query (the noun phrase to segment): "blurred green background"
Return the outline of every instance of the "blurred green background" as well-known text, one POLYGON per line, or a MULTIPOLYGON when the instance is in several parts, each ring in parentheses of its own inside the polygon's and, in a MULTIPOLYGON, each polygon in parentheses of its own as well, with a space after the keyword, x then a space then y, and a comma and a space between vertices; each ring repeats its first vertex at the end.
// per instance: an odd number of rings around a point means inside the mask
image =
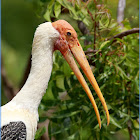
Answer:
MULTIPOLYGON (((18 89, 20 86, 23 79, 23 76, 28 63, 28 59, 30 58, 32 43, 33 38, 36 27, 41 23, 46 21, 46 19, 49 19, 48 16, 43 16, 48 6, 51 2, 46 0, 11 0, 1 0, 2 13, 2 17, 1 21, 2 25, 2 60, 3 66, 7 76, 9 82, 12 84, 13 88, 18 89)), ((63 120, 59 120, 46 116, 44 117, 42 114, 42 108, 47 107, 58 105, 63 105, 60 100, 57 100, 57 104, 55 100, 54 101, 55 96, 51 94, 46 95, 43 99, 51 99, 50 103, 50 105, 44 105, 44 101, 41 105, 39 109, 41 119, 41 114, 45 119, 49 118, 52 122, 50 124, 51 128, 49 128, 50 132, 48 133, 56 139, 80 139, 85 140, 90 138, 87 135, 97 131, 96 135, 89 139, 102 139, 126 140, 130 139, 129 133, 127 129, 126 122, 123 122, 123 126, 120 127, 121 123, 115 125, 117 126, 111 125, 108 129, 105 125, 101 131, 95 127, 90 133, 92 126, 87 124, 87 131, 85 126, 85 128, 79 127, 79 131, 79 135, 75 134, 69 130, 66 135, 64 131, 68 130, 62 129, 62 131, 58 131, 62 127, 57 125, 63 120), (82 137, 78 136, 82 134, 82 137), (53 133, 57 132, 59 133, 53 133)), ((138 0, 127 0, 124 15, 125 15, 124 19, 125 29, 130 29, 135 28, 139 26, 138 20, 138 16, 139 8, 138 0)), ((61 72, 56 75, 58 68, 55 67, 60 63, 56 60, 52 74, 52 78, 50 82, 49 87, 54 87, 53 76, 58 76, 58 79, 56 80, 56 84, 59 83, 58 86, 57 98, 61 87, 61 92, 66 90, 64 86, 65 86, 61 78, 61 75, 64 75, 64 80, 69 78, 72 74, 66 63, 61 67, 61 72), (68 73, 64 71, 65 68, 69 71, 68 73), (64 74, 60 73, 64 72, 64 74)), ((87 38, 87 36, 85 36, 79 31, 76 18, 75 19, 68 13, 61 13, 58 17, 52 16, 52 13, 49 14, 50 18, 63 19, 69 21, 76 30, 78 32, 80 41, 85 51, 92 46, 85 45, 83 40, 87 38)), ((116 23, 117 15, 118 0, 108 0, 104 2, 106 4, 106 8, 110 11, 112 18, 116 23)), ((118 42, 124 44, 126 48, 127 45, 126 41, 130 40, 130 46, 132 43, 133 48, 138 52, 138 35, 134 35, 127 37, 122 41, 118 42)), ((138 123, 136 122, 138 115, 138 107, 135 115, 130 114, 131 121, 134 122, 131 124, 137 126, 132 128, 134 137, 136 139, 138 139, 138 123), (131 118, 131 115, 135 116, 131 118)), ((102 29, 107 32, 103 35, 107 37, 123 31, 123 29, 118 31, 119 26, 117 24, 116 28, 111 30, 113 33, 109 35, 108 30, 102 29)), ((8 100, 5 95, 4 90, 2 84, 2 105, 9 101, 8 100)), ((134 75, 129 77, 130 79, 134 76, 136 79, 136 86, 138 86, 138 75, 127 71, 130 75, 134 75)), ((107 95, 106 99, 109 109, 112 101, 108 100, 113 94, 111 96, 107 95)), ((69 116, 64 118, 71 122, 78 121, 74 118, 72 118, 69 116)), ((101 37, 101 42, 97 44, 98 48, 105 40, 101 37)), ((56 53, 56 57, 61 63, 63 59, 60 55, 59 58, 56 53)), ((90 116, 94 117, 95 120, 93 128, 95 126, 96 118, 93 114, 93 109, 90 116)), ((99 78, 99 83, 101 86, 104 81, 98 77, 97 82, 99 78)), ((114 120, 118 121, 121 121, 122 117, 126 117, 123 113, 121 117, 117 120, 117 118, 114 120)), ((95 78, 98 74, 100 77, 98 70, 95 69, 95 78)), ((90 28, 91 36, 87 39, 92 40, 90 38, 94 36, 90 28)), ((134 60, 136 64, 135 68, 139 67, 138 66, 138 60, 134 60)), ((113 109, 109 111, 112 115, 114 112, 113 109)), ((116 93, 114 100, 118 99, 117 98, 117 90, 116 93)), ((97 63, 96 65, 98 69, 98 64, 100 64, 99 66, 104 63, 97 63)), ((76 103, 76 101, 71 100, 70 104, 71 103, 76 103)), ((121 112, 128 112, 125 109, 121 112)), ((106 75, 102 75, 105 80, 106 75)), ((78 129, 76 125, 73 129, 78 129)), ((94 15, 94 6, 92 14, 94 15)), ((138 69, 132 69, 137 72, 138 69)), ((124 95, 124 99, 121 100, 127 100, 124 95)), ((96 96, 95 97, 99 104, 99 102, 96 96)), ((86 108, 89 104, 85 105, 85 109, 86 108)), ((118 75, 122 75, 118 71, 118 75)), ((102 119, 104 115, 102 111, 102 119)), ((86 100, 89 103, 88 97, 86 100)), ((135 104, 138 105, 138 100, 135 104)), ((103 120, 104 124, 107 122, 103 120)), ((113 121, 113 115, 112 118, 112 125, 113 121)), ((59 0, 59 4, 62 2, 59 0)), ((51 93, 48 90, 47 93, 51 93)), ((91 104, 89 108, 92 108, 91 104)), ((83 99, 82 95, 80 98, 83 99)), ((80 115, 83 116, 82 112, 80 115)), ((86 115, 82 118, 87 117, 86 115)), ((86 24, 86 20, 84 23, 86 24)), ((99 56, 95 56, 98 58, 99 56)), ((118 81, 122 79, 118 79, 118 81)), ((128 80, 129 82, 132 80, 128 80)), ((84 91, 80 91, 84 93, 84 91)), ((77 125, 81 125, 81 123, 77 125)), ((39 132, 39 136, 41 135, 39 132)), ((134 99, 135 102, 138 98, 136 100, 134 99)), ((126 81, 126 79, 123 80, 126 81)), ((104 89, 104 87, 101 88, 104 89)), ((98 105, 101 106, 101 104, 98 105)))

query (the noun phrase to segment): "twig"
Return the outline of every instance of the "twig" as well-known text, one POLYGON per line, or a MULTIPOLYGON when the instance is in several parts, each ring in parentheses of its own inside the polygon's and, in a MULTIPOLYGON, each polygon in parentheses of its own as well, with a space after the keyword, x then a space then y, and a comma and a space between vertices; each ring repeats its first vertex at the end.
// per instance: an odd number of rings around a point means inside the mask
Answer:
POLYGON ((110 38, 109 38, 105 40, 110 40, 118 38, 123 38, 125 36, 136 33, 139 33, 140 29, 140 28, 133 28, 133 29, 125 31, 114 36, 110 38))
POLYGON ((94 21, 96 20, 94 19, 92 14, 88 8, 86 6, 87 10, 87 11, 90 16, 93 22, 94 21))
POLYGON ((97 17, 96 13, 96 9, 95 11, 95 16, 94 29, 94 51, 96 48, 96 25, 97 27, 96 22, 96 15, 97 17))
POLYGON ((87 55, 89 54, 98 52, 98 50, 94 50, 92 49, 90 50, 84 51, 86 56, 87 55))

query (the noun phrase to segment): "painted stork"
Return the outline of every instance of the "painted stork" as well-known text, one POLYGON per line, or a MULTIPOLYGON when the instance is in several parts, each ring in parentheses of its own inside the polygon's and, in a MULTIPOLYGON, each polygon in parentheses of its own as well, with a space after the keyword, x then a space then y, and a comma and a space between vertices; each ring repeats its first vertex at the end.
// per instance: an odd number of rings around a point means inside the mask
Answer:
POLYGON ((48 22, 41 24, 36 30, 33 41, 32 50, 32 64, 30 73, 27 80, 25 84, 22 88, 17 94, 10 102, 5 105, 1 107, 1 140, 33 140, 36 132, 38 119, 38 107, 43 96, 47 88, 48 84, 51 74, 53 63, 53 53, 55 50, 59 50, 70 66, 79 81, 87 94, 94 108, 100 128, 101 128, 101 122, 99 112, 97 106, 90 90, 76 63, 73 57, 75 58, 86 75, 97 94, 103 106, 106 113, 107 119, 107 123, 108 125, 110 120, 109 118, 109 114, 106 103, 97 83, 94 77, 88 62, 81 46, 77 38, 77 34, 71 25, 67 22, 63 20, 59 20, 52 23, 48 22))

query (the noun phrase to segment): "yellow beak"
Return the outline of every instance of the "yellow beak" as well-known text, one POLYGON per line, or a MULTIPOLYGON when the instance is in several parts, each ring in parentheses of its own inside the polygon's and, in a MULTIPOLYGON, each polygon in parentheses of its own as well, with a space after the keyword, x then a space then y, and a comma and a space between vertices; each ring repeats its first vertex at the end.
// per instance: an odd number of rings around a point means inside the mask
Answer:
POLYGON ((77 61, 82 69, 89 80, 91 84, 96 92, 103 106, 106 113, 107 119, 107 124, 108 126, 110 121, 108 109, 106 103, 102 94, 99 87, 93 74, 90 67, 85 55, 81 46, 79 42, 74 45, 76 46, 71 47, 69 51, 66 52, 68 53, 65 53, 64 57, 70 66, 74 73, 84 89, 88 96, 94 108, 97 118, 99 125, 100 129, 101 127, 101 121, 99 112, 93 96, 92 95, 92 94, 86 82, 77 65, 73 57, 74 56, 77 61))

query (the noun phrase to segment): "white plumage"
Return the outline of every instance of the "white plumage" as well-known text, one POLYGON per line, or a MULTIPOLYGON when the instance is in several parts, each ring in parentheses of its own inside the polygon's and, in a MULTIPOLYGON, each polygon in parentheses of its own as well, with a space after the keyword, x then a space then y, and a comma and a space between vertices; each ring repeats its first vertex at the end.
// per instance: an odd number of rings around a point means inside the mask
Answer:
POLYGON ((5 105, 1 107, 1 127, 12 122, 22 121, 26 125, 27 139, 28 140, 33 140, 34 138, 37 127, 38 115, 38 107, 43 96, 47 88, 51 73, 53 64, 52 58, 53 54, 53 48, 55 40, 59 37, 59 35, 58 31, 54 28, 50 22, 47 22, 40 25, 39 26, 36 31, 34 37, 32 51, 32 64, 30 73, 28 78, 24 86, 23 87, 11 101, 5 105))

